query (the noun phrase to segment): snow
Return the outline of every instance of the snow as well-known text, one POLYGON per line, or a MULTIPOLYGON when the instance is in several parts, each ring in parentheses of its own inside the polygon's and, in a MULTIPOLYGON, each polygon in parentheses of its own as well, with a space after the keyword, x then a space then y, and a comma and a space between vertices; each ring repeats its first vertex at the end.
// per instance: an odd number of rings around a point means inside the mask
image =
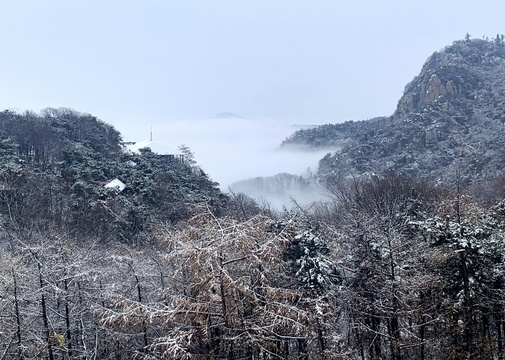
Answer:
POLYGON ((116 178, 108 183, 103 187, 107 188, 116 189, 120 192, 123 191, 126 186, 125 184, 118 179, 116 178))
POLYGON ((132 144, 125 145, 126 149, 132 153, 139 154, 141 149, 148 148, 155 153, 163 155, 176 155, 182 153, 179 151, 153 141, 149 140, 144 140, 142 141, 136 142, 132 144))

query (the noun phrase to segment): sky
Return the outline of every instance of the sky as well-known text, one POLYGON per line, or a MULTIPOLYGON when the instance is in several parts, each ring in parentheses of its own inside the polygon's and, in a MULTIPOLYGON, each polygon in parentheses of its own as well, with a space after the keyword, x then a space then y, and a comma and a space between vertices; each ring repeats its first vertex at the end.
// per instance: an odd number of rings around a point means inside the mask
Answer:
MULTIPOLYGON (((197 160, 210 175, 223 184, 249 174, 291 171, 287 160, 279 156, 277 165, 262 151, 274 148, 295 129, 292 124, 321 124, 363 119, 392 114, 406 84, 418 74, 425 60, 434 52, 469 34, 474 38, 493 37, 504 31, 505 1, 365 0, 344 1, 336 0, 85 0, 20 0, 0 2, 0 109, 39 111, 47 107, 67 107, 93 115, 115 126, 127 140, 144 140, 152 127, 155 141, 174 147, 184 143, 195 151, 197 160), (216 119, 215 115, 224 112, 238 113, 243 119, 216 119), (240 157, 247 158, 248 170, 240 168, 240 157)), ((316 158, 306 162, 298 158, 297 167, 317 166, 316 158)))

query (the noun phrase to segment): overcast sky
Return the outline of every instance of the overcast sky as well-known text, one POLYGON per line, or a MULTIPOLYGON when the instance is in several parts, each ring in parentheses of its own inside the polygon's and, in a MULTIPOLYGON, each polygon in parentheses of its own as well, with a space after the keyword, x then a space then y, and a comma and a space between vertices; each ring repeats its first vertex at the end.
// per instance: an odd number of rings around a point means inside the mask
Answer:
POLYGON ((20 0, 0 2, 0 108, 38 111, 46 107, 68 107, 92 114, 113 125, 129 139, 136 137, 146 138, 150 127, 166 142, 170 125, 189 119, 209 119, 222 112, 234 112, 248 119, 287 123, 333 123, 351 119, 359 120, 393 113, 405 85, 416 75, 429 55, 469 33, 475 38, 505 33, 505 1, 365 0, 342 1, 336 0, 199 0, 164 1, 138 0, 20 0))

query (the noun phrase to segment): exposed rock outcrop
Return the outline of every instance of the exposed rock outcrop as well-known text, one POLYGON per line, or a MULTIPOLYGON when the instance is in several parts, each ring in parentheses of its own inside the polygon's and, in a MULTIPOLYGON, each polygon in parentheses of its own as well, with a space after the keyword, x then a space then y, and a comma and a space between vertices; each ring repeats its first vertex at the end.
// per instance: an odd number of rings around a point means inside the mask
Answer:
POLYGON ((501 175, 505 170, 505 44, 477 39, 468 41, 458 41, 429 57, 418 76, 405 86, 404 93, 398 103, 397 110, 390 117, 324 126, 295 133, 284 144, 303 144, 313 148, 342 144, 340 149, 327 155, 320 161, 319 178, 328 181, 337 178, 390 171, 402 172, 412 176, 448 182, 451 176, 458 176, 469 185, 501 175))
POLYGON ((397 113, 404 115, 409 113, 422 111, 424 107, 432 102, 436 101, 442 105, 447 112, 454 112, 454 107, 450 102, 450 100, 464 93, 461 79, 455 79, 443 80, 435 73, 424 75, 426 79, 422 79, 417 86, 418 90, 414 92, 410 92, 404 95, 398 102, 397 113))

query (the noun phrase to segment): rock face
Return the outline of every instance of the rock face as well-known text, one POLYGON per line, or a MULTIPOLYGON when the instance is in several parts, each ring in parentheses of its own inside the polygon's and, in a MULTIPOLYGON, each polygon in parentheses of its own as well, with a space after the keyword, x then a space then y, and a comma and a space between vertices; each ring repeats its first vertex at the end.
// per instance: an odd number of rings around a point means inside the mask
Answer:
POLYGON ((397 113, 404 115, 415 112, 435 101, 443 105, 445 110, 451 113, 455 111, 454 106, 448 101, 459 96, 463 97, 465 92, 464 83, 461 78, 446 80, 447 81, 441 80, 438 74, 434 73, 430 75, 425 73, 425 77, 429 76, 429 80, 421 81, 416 92, 410 92, 402 97, 398 102, 397 113))
POLYGON ((505 44, 481 40, 461 40, 430 56, 418 76, 405 86, 404 93, 398 102, 397 110, 390 117, 330 125, 298 131, 285 141, 282 145, 301 144, 314 148, 335 146, 334 150, 320 161, 319 178, 328 181, 337 178, 389 171, 401 172, 412 176, 423 177, 443 182, 448 180, 452 174, 456 174, 469 184, 492 178, 502 173, 505 168, 505 44))

